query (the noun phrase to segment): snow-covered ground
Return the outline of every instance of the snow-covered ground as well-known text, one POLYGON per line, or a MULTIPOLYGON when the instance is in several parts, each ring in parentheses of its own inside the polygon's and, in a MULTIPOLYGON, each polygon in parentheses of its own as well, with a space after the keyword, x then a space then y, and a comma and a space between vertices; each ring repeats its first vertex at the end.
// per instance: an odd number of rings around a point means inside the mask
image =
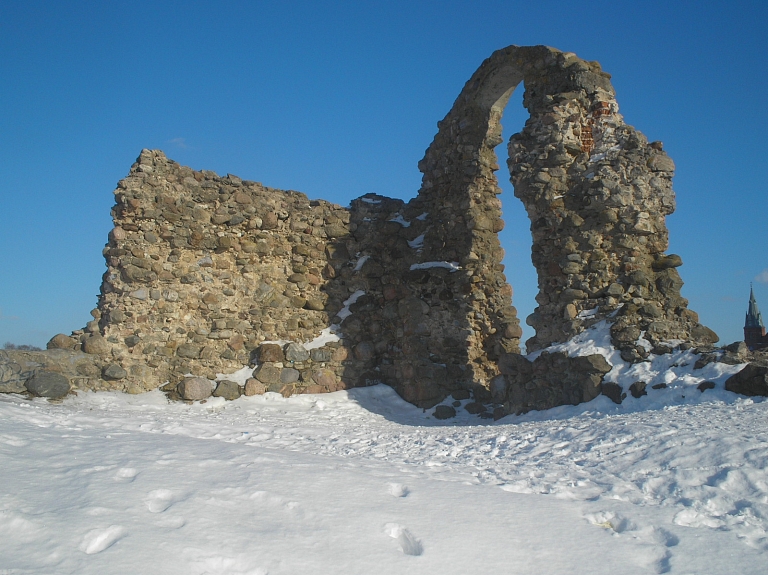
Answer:
POLYGON ((650 395, 617 406, 602 396, 590 403, 490 422, 465 413, 445 423, 406 403, 385 385, 331 394, 288 398, 270 393, 229 402, 216 398, 200 404, 169 403, 159 391, 141 395, 83 393, 57 404, 10 395, 0 397, 0 574, 181 574, 242 575, 271 574, 584 574, 618 573, 761 574, 768 570, 768 402, 737 397, 720 389, 664 388, 666 406, 650 395))

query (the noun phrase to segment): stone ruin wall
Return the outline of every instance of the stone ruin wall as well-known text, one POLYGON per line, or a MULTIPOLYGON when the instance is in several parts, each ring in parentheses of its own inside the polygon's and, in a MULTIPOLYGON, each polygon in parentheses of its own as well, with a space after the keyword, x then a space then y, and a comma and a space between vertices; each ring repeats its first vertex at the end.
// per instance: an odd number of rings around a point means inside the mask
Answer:
MULTIPOLYGON (((669 339, 713 343, 718 337, 700 323, 679 293, 683 283, 675 269, 683 263, 677 255, 665 255, 669 239, 664 217, 674 210, 674 195, 670 184, 675 166, 658 141, 650 144, 643 135, 623 122, 609 77, 596 62, 586 62, 571 54, 544 47, 511 47, 495 52, 470 79, 447 117, 439 125, 439 132, 421 165, 425 174, 421 194, 460 197, 471 218, 477 213, 491 221, 494 232, 500 228, 497 196, 500 192, 493 172, 499 168, 493 148, 502 142, 500 121, 503 110, 517 84, 525 83, 524 105, 531 115, 522 131, 510 138, 508 164, 516 196, 523 202, 531 221, 532 259, 539 278, 538 308, 526 321, 536 329, 536 336, 526 343, 529 352, 569 339, 596 321, 617 313, 613 331, 614 342, 632 360, 640 359, 645 352, 631 347, 643 330, 652 343, 661 345, 669 339)), ((478 234, 473 228, 470 234, 473 240, 478 234)), ((454 216, 460 221, 462 208, 454 216)))
MULTIPOLYGON (((176 384, 187 374, 215 379, 217 373, 231 373, 255 360, 254 351, 265 341, 311 341, 329 326, 345 295, 331 289, 320 291, 338 258, 328 238, 348 235, 349 211, 324 201, 310 202, 304 194, 276 190, 232 176, 220 177, 209 171, 196 172, 167 159, 161 152, 145 150, 115 192, 114 227, 104 253, 109 267, 103 278, 99 303, 85 337, 108 352, 129 373, 125 381, 151 389, 167 381, 176 384)), ((312 351, 315 362, 299 350, 286 361, 283 351, 269 358, 271 364, 290 362, 290 370, 283 374, 281 368, 267 369, 262 375, 263 383, 278 391, 299 381, 299 374, 314 366, 313 377, 305 376, 302 382, 316 392, 337 390, 339 367, 347 350, 334 344, 312 351)))
POLYGON ((419 195, 407 203, 371 194, 354 200, 348 208, 239 179, 180 166, 157 151, 145 150, 115 191, 114 228, 104 251, 107 267, 93 321, 70 337, 59 336, 53 347, 81 348, 96 359, 96 368, 81 369, 80 387, 143 391, 170 382, 171 390, 189 374, 210 379, 257 363, 252 390, 292 393, 335 391, 384 381, 417 406, 431 406, 450 395, 494 399, 506 414, 593 399, 609 366, 598 355, 586 360, 546 353, 533 363, 519 355, 521 331, 502 263, 504 253, 496 236, 503 226, 495 147, 502 142, 500 119, 511 93, 522 81, 530 119, 509 141, 509 169, 516 194, 531 219, 532 259, 539 276, 538 308, 526 321, 537 330, 526 346, 529 352, 566 340, 602 319, 613 318, 612 339, 627 361, 641 361, 650 351, 637 343, 642 335, 659 354, 682 342, 708 344, 718 340, 680 296, 679 256, 665 254, 669 240, 664 218, 675 209, 671 181, 674 165, 663 149, 623 122, 609 77, 598 65, 551 48, 512 46, 495 52, 468 81, 418 166, 424 175, 419 195), (342 338, 316 340, 330 329, 342 338))
MULTIPOLYGON (((491 270, 497 279, 493 286, 484 285, 487 278, 475 273, 475 257, 446 247, 430 229, 445 224, 433 215, 446 208, 416 199, 408 203, 370 194, 344 208, 291 191, 274 190, 230 175, 223 178, 207 171, 196 172, 167 159, 162 152, 145 150, 115 192, 114 227, 104 253, 108 265, 94 319, 79 336, 84 348, 107 358, 114 375, 107 387, 152 389, 167 381, 175 385, 188 374, 215 379, 217 374, 233 372, 257 361, 256 379, 267 389, 285 394, 332 391, 383 382, 390 384, 407 400, 423 405, 433 404, 459 389, 470 390, 497 374, 484 348, 500 326, 516 337, 507 338, 508 351, 518 351, 519 326, 510 307, 511 289, 500 274, 498 262, 491 270), (321 345, 316 340, 331 326, 343 339, 321 345), (500 317, 494 306, 508 312, 500 317)), ((501 258, 494 233, 496 263, 501 258)))
POLYGON ((665 254, 669 241, 664 217, 674 211, 675 201, 671 181, 675 165, 663 151, 661 142, 649 143, 643 135, 623 122, 611 85, 596 63, 585 63, 570 55, 561 55, 564 69, 526 80, 525 105, 531 116, 522 132, 510 139, 508 161, 516 196, 522 200, 530 217, 533 242, 532 257, 539 279, 538 308, 527 321, 537 332, 527 344, 530 352, 583 332, 585 311, 598 310, 597 319, 617 312, 612 329, 613 340, 627 362, 646 358, 650 350, 635 344, 641 334, 662 353, 667 342, 676 340, 715 343, 718 338, 712 331, 698 323, 698 315, 687 308, 687 301, 679 295, 683 283, 676 269, 682 262, 679 256, 665 254))

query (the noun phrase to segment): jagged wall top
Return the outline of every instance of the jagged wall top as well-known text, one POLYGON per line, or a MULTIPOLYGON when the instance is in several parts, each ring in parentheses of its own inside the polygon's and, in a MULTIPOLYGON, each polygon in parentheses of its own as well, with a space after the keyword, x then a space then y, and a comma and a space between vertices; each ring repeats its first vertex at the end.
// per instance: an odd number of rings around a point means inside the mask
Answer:
POLYGON ((167 379, 176 382, 187 373, 209 376, 258 360, 260 382, 282 393, 336 389, 384 381, 395 387, 407 400, 422 405, 433 404, 449 394, 494 387, 497 398, 511 397, 506 409, 542 408, 592 396, 597 375, 569 368, 569 390, 548 383, 538 390, 500 369, 519 348, 520 328, 502 263, 504 253, 496 236, 503 227, 495 148, 502 141, 500 118, 514 88, 523 81, 529 120, 509 142, 509 167, 516 193, 531 218, 532 259, 539 276, 538 309, 527 319, 537 333, 528 343, 529 351, 566 340, 602 318, 611 317, 614 342, 628 360, 640 360, 653 349, 668 349, 677 341, 717 341, 680 295, 679 256, 665 254, 669 241, 664 219, 675 208, 671 182, 674 166, 659 142, 651 143, 621 118, 609 77, 597 64, 551 48, 510 46, 494 53, 468 81, 418 166, 424 175, 418 196, 408 203, 372 195, 355 200, 348 209, 290 191, 273 190, 257 183, 180 166, 157 151, 145 150, 115 192, 114 229, 104 253, 108 265, 95 318, 78 337, 83 348, 104 358, 112 385, 153 387, 167 379), (312 342, 334 324, 341 327, 342 339, 322 342, 312 352, 299 346, 276 351, 270 341, 312 342))

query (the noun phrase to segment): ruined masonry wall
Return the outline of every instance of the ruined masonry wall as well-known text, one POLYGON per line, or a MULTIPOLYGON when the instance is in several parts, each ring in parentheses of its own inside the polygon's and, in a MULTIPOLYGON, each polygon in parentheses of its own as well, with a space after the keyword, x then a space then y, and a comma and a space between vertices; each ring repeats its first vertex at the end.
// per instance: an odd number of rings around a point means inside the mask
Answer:
MULTIPOLYGON (((166 381, 176 383, 187 373, 214 379, 217 373, 230 373, 255 360, 253 353, 262 342, 271 340, 310 341, 318 336, 340 308, 345 293, 320 289, 335 260, 328 239, 348 233, 349 211, 324 201, 310 202, 304 194, 276 190, 232 176, 222 178, 210 171, 196 172, 167 159, 161 152, 144 150, 115 192, 114 227, 104 253, 109 267, 103 278, 98 308, 93 313, 96 319, 87 326, 86 345, 97 347, 128 372, 122 383, 154 388, 166 381)), ((315 391, 337 390, 342 363, 349 351, 335 341, 318 350, 291 358, 289 371, 283 374, 282 367, 263 377, 273 388, 300 384, 315 391)))
MULTIPOLYGON (((169 160, 162 152, 145 150, 115 191, 114 226, 104 251, 107 267, 93 321, 75 336, 77 345, 101 358, 110 371, 96 387, 135 390, 152 389, 168 381, 174 386, 188 374, 214 379, 217 374, 234 372, 249 364, 260 364, 254 375, 264 389, 286 394, 329 391, 386 382, 410 401, 424 405, 434 404, 453 391, 478 386, 477 374, 467 367, 468 357, 481 357, 484 341, 474 333, 478 323, 489 334, 489 327, 476 318, 473 310, 487 307, 465 303, 484 300, 473 288, 478 279, 458 263, 465 259, 454 253, 444 254, 426 239, 434 206, 416 199, 409 204, 373 195, 355 200, 349 209, 291 191, 280 191, 232 176, 220 177, 210 171, 197 172, 169 160), (456 318, 471 316, 473 323, 456 318)), ((511 288, 497 290, 509 305, 511 288)))
POLYGON ((531 114, 523 130, 510 139, 508 164, 516 196, 523 202, 531 222, 533 264, 537 268, 539 285, 538 306, 526 322, 537 331, 526 347, 531 352, 569 339, 597 321, 614 316, 613 341, 628 361, 640 361, 650 351, 637 343, 642 333, 658 350, 675 340, 714 343, 718 336, 700 323, 679 292, 683 284, 676 269, 682 262, 679 256, 664 254, 669 244, 665 218, 676 207, 671 186, 674 164, 657 141, 649 144, 645 136, 623 122, 608 75, 598 65, 545 46, 523 47, 512 46, 495 52, 468 81, 440 128, 420 167, 424 175, 420 196, 439 199, 448 205, 444 219, 454 221, 453 234, 481 258, 484 280, 498 263, 492 232, 500 230, 498 188, 493 172, 499 169, 493 148, 501 142, 501 115, 512 92, 522 82, 525 86, 524 104, 531 114))
POLYGON ((531 351, 565 340, 583 331, 587 317, 590 322, 617 313, 612 332, 614 343, 628 362, 645 358, 650 350, 636 343, 641 334, 659 350, 672 340, 714 343, 718 338, 712 331, 698 323, 698 315, 687 308, 687 300, 679 294, 683 283, 676 269, 683 263, 679 256, 664 254, 670 241, 664 218, 675 210, 675 200, 671 182, 675 165, 663 151, 661 142, 648 143, 644 135, 624 123, 611 84, 596 64, 583 62, 571 55, 559 55, 553 71, 526 80, 525 105, 531 114, 524 129, 509 141, 509 167, 516 196, 522 200, 530 218, 533 241, 532 259, 538 273, 539 291, 536 310, 527 320, 537 333, 527 344, 531 351))
POLYGON ((718 340, 681 298, 680 257, 665 253, 669 240, 664 218, 675 209, 671 181, 675 166, 658 142, 651 143, 621 118, 609 76, 596 64, 545 46, 507 47, 492 54, 467 82, 418 166, 424 175, 418 195, 408 203, 368 193, 347 208, 237 178, 180 166, 158 151, 144 150, 115 192, 114 225, 104 252, 107 264, 94 320, 83 330, 54 338, 53 347, 79 349, 98 359, 78 381, 91 388, 152 389, 169 380, 171 390, 189 374, 209 378, 255 364, 253 389, 295 393, 329 391, 384 382, 417 406, 432 406, 449 395, 493 399, 509 413, 589 400, 598 394, 607 365, 596 356, 583 360, 544 354, 534 364, 519 355, 521 331, 504 270, 498 232, 503 229, 495 147, 502 142, 501 116, 511 94, 522 82, 530 117, 523 130, 509 141, 509 169, 515 191, 531 218, 532 258, 539 280, 538 308, 527 320, 537 333, 526 345, 529 352, 568 340, 599 320, 611 320, 613 342, 627 361, 642 361, 651 351, 662 354, 682 342, 708 344, 718 340))

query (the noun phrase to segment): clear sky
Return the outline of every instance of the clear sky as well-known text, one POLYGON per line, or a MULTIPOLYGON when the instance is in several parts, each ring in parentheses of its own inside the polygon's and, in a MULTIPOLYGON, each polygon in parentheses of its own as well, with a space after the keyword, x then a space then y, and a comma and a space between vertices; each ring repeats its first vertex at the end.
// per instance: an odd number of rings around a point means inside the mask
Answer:
MULTIPOLYGON (((622 115, 651 140, 661 140, 676 163, 677 212, 667 219, 671 241, 669 252, 682 255, 683 295, 725 344, 740 339, 752 280, 758 302, 768 312, 768 253, 765 136, 768 132, 768 8, 765 1, 621 1, 605 2, 401 0, 332 2, 292 1, 64 1, 3 0, 0 11, 0 341, 43 346, 52 335, 83 327, 90 319, 105 266, 101 253, 111 226, 112 191, 143 148, 158 148, 183 165, 228 173, 343 204, 369 191, 409 199, 421 186, 417 164, 465 82, 488 55, 506 45, 546 44, 599 62, 612 76, 622 115)), ((529 222, 502 169, 507 276, 515 291, 513 300, 523 320, 535 307, 536 279, 530 260, 529 222)), ((525 120, 519 88, 503 117, 505 139, 520 129, 525 120)), ((498 147, 504 167, 505 145, 498 147)))

